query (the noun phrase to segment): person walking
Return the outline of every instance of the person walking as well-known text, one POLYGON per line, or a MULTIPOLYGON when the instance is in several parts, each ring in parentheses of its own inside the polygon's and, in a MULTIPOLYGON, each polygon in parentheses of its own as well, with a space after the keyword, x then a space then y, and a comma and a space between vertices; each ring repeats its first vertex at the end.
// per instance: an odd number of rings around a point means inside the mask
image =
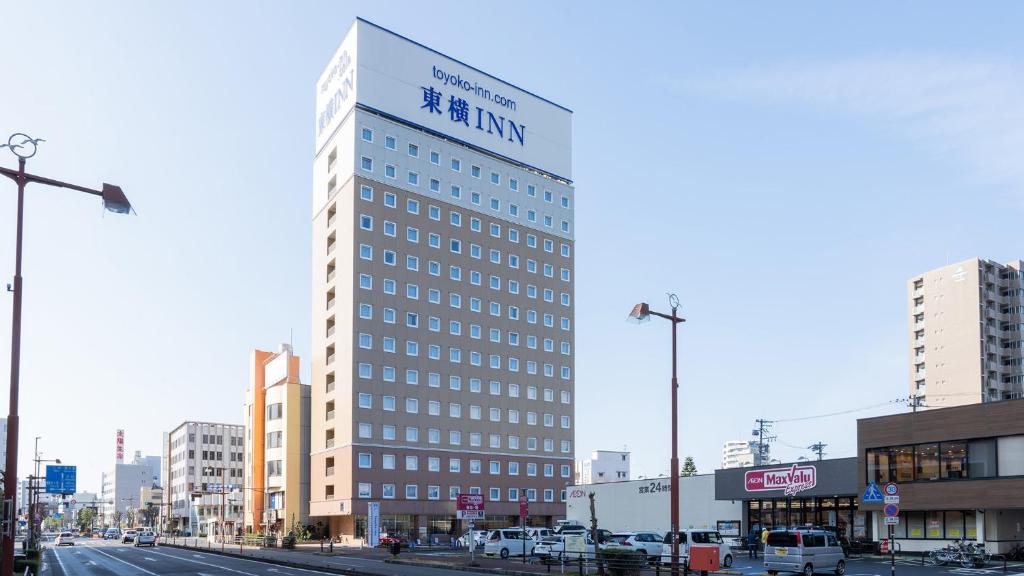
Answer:
POLYGON ((764 553, 769 533, 767 527, 763 527, 760 537, 760 546, 763 554, 764 553))
POLYGON ((759 536, 756 530, 752 528, 747 537, 748 558, 753 559, 757 559, 758 557, 757 553, 759 541, 759 536))

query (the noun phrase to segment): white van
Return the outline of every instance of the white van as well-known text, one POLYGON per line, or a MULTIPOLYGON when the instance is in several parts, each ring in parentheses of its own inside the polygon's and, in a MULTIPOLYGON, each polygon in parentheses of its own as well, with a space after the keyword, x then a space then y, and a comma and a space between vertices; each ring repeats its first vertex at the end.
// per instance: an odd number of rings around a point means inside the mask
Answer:
POLYGON ((499 556, 506 559, 511 555, 523 555, 525 549, 525 554, 529 556, 533 554, 537 542, 519 528, 499 529, 491 531, 485 543, 484 555, 489 556, 499 556))
MULTIPOLYGON (((726 544, 717 530, 699 529, 688 529, 679 532, 679 562, 683 564, 687 563, 689 558, 689 549, 691 544, 704 545, 717 545, 719 549, 719 561, 721 567, 726 568, 732 566, 733 558, 730 547, 726 544)), ((662 547, 661 564, 670 566, 672 558, 672 549, 671 532, 667 532, 664 537, 662 547)))
POLYGON ((801 573, 805 576, 812 576, 817 572, 833 572, 838 576, 843 576, 845 572, 844 552, 834 533, 822 530, 778 530, 769 532, 764 552, 764 568, 770 576, 775 576, 780 572, 790 572, 801 573))

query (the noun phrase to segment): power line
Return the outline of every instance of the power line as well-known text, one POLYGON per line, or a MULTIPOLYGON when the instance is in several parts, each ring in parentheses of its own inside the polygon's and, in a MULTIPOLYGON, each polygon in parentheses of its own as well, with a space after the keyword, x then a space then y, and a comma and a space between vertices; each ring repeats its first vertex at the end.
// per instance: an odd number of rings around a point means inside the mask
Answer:
POLYGON ((890 405, 907 402, 907 398, 901 398, 877 404, 856 408, 835 412, 799 417, 783 419, 778 419, 769 421, 775 423, 781 423, 801 421, 835 416, 853 413, 890 405))

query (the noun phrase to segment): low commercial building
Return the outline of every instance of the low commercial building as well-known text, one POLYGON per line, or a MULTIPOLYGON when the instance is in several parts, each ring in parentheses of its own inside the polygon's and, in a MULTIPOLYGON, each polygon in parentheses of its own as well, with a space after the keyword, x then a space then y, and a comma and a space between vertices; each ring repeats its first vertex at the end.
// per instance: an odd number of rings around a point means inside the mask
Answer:
POLYGON ((858 510, 857 458, 843 458, 742 468, 715 470, 715 499, 738 503, 742 511, 736 516, 742 519, 739 534, 745 534, 753 530, 807 526, 834 527, 837 533, 852 540, 860 540, 866 538, 864 513, 858 510))
POLYGON ((577 460, 576 475, 576 484, 580 485, 627 481, 630 480, 630 452, 624 451, 594 450, 588 458, 577 460))
MULTIPOLYGON (((595 513, 600 527, 616 532, 623 531, 652 530, 664 533, 670 530, 671 511, 670 478, 660 478, 570 486, 567 490, 566 517, 589 526, 591 519, 589 493, 595 494, 595 513)), ((742 510, 741 502, 715 500, 716 474, 680 477, 680 528, 717 528, 726 536, 737 536, 742 510)))
MULTIPOLYGON (((990 553, 1006 552, 1024 537, 1024 399, 1014 399, 1000 402, 977 404, 862 419, 857 422, 859 456, 857 476, 862 494, 869 481, 880 485, 895 482, 899 491, 899 523, 894 527, 896 540, 903 551, 921 551, 939 548, 951 540, 966 539, 984 543, 990 553)), ((872 538, 876 540, 888 536, 880 503, 864 506, 870 515, 868 526, 872 538)))
POLYGON ((248 532, 286 532, 295 523, 308 525, 310 494, 310 385, 299 382, 300 358, 293 355, 290 346, 282 344, 278 353, 254 350, 251 356, 251 376, 244 407, 245 437, 245 513, 244 524, 248 532))

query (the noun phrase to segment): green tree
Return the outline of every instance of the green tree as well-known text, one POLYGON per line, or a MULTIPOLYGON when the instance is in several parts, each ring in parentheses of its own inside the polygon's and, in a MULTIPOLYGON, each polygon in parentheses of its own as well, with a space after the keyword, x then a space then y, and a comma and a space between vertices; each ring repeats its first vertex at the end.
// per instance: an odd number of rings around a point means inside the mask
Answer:
POLYGON ((684 462, 680 475, 685 477, 692 476, 696 475, 698 472, 694 461, 692 456, 686 456, 684 462))
POLYGON ((80 530, 84 532, 88 530, 91 527, 96 514, 95 508, 88 507, 80 510, 77 516, 77 524, 80 530))

